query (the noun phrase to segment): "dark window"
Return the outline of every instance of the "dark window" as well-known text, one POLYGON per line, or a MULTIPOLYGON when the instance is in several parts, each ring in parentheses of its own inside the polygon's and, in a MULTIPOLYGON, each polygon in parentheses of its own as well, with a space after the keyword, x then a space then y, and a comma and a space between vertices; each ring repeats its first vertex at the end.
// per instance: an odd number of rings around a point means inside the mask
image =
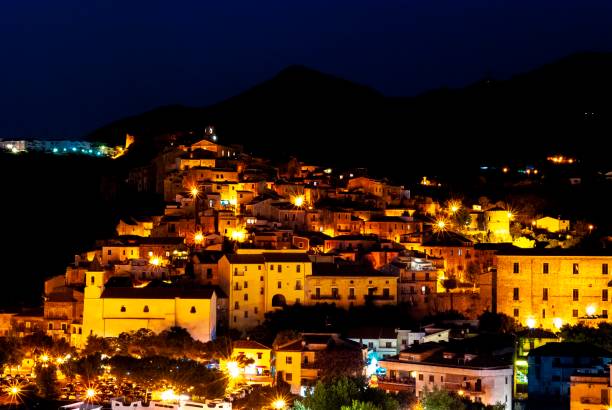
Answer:
POLYGON ((53 330, 53 323, 49 323, 48 325, 48 329, 51 330, 53 330))
POLYGON ((190 313, 194 314, 195 312, 196 314, 196 310, 195 306, 192 306, 190 310, 190 313))
POLYGON ((282 265, 279 264, 278 267, 278 271, 279 273, 282 272, 282 265))
POLYGON ((95 282, 95 277, 93 276, 91 276, 90 279, 91 284, 93 285, 95 282))
POLYGON ((608 301, 608 289, 603 289, 602 292, 602 301, 608 301))
POLYGON ((607 275, 608 273, 608 265, 609 264, 605 263, 603 264, 602 265, 602 274, 607 275))
POLYGON ((239 310, 239 303, 240 302, 236 301, 234 307, 235 310, 239 310))
POLYGON ((542 318, 546 318, 546 314, 545 309, 542 309, 542 318))
POLYGON ((258 359, 262 359, 263 353, 259 352, 257 352, 257 357, 258 359))
POLYGON ((573 317, 578 317, 578 311, 577 309, 573 309, 572 314, 573 317))
POLYGON ((120 311, 122 312, 126 312, 126 307, 125 306, 121 306, 120 311))
POLYGON ((277 283, 277 288, 280 289, 282 288, 282 283, 283 282, 279 281, 277 283))
POLYGON ((516 307, 513 311, 513 315, 514 317, 518 317, 519 315, 519 309, 517 308, 516 307))
POLYGON ((389 288, 383 288, 383 297, 385 298, 389 298, 390 296, 390 292, 389 288))
POLYGON ((244 311, 244 318, 248 318, 248 311, 244 311))
POLYGON ((514 262, 513 265, 513 273, 517 274, 518 272, 519 274, 519 264, 518 262, 514 262))
POLYGON ((514 288, 513 291, 513 299, 514 301, 518 301, 519 299, 519 288, 514 288))
POLYGON ((419 381, 423 381, 424 378, 423 374, 420 374, 418 375, 419 381))
POLYGON ((543 298, 542 296, 543 301, 548 301, 548 288, 543 288, 543 298))
POLYGON ((301 272, 301 266, 298 264, 296 267, 296 272, 299 273, 301 272))
POLYGON ((606 310, 602 310, 602 317, 607 318, 608 314, 608 311, 606 310))
POLYGON ((292 358, 291 356, 287 356, 286 359, 286 364, 292 364, 292 358))
POLYGON ((579 274, 579 265, 578 263, 574 263, 573 266, 573 274, 579 274))
POLYGON ((544 274, 548 274, 549 272, 549 264, 547 263, 543 263, 543 272, 544 274))
POLYGON ((244 289, 247 289, 248 287, 248 281, 244 281, 244 289))
POLYGON ((212 268, 207 268, 207 272, 206 275, 208 279, 212 278, 213 277, 213 273, 212 268))
POLYGON ((143 309, 143 312, 149 312, 149 308, 148 305, 145 305, 143 309))
POLYGON ((260 295, 264 295, 264 288, 262 288, 264 287, 260 288, 260 295))
POLYGON ((244 296, 244 301, 248 301, 248 294, 245 293, 244 296))
POLYGON ((262 281, 264 281, 264 276, 260 276, 260 281, 264 282, 262 281))
POLYGON ((573 289, 573 301, 578 301, 579 299, 579 290, 577 289, 573 289))
POLYGON ((435 376, 431 375, 429 377, 429 382, 432 383, 434 382, 434 377, 435 376))
POLYGON ((285 376, 285 380, 288 381, 292 381, 292 373, 286 373, 285 376))

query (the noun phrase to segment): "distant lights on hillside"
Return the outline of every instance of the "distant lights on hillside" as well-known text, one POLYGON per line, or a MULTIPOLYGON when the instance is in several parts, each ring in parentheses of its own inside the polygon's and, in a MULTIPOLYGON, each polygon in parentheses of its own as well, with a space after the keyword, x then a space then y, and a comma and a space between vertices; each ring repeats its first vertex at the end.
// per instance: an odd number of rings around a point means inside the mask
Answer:
POLYGON ((547 157, 547 160, 555 164, 572 164, 577 161, 576 160, 575 158, 567 157, 561 156, 563 155, 559 155, 557 156, 551 156, 547 157))

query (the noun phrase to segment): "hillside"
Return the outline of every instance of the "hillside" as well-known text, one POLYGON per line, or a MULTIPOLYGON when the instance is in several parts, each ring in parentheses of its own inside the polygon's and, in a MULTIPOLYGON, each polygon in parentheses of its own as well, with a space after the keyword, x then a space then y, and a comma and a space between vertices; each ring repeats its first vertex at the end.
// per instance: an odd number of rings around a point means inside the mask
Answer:
POLYGON ((604 152, 596 148, 599 139, 607 137, 612 118, 612 105, 608 97, 612 92, 612 80, 609 75, 612 67, 612 54, 585 53, 575 55, 503 81, 485 80, 461 89, 440 89, 414 97, 396 98, 386 97, 370 88, 299 66, 289 67, 271 79, 225 101, 203 108, 168 106, 115 122, 92 133, 89 138, 110 142, 121 141, 127 131, 144 140, 163 133, 181 131, 199 131, 209 124, 214 124, 222 141, 243 144, 249 151, 274 158, 282 158, 294 153, 304 160, 343 165, 369 166, 374 172, 395 175, 431 171, 455 170, 458 165, 471 169, 480 164, 517 158, 527 160, 558 152, 564 152, 598 161, 607 161, 604 152))

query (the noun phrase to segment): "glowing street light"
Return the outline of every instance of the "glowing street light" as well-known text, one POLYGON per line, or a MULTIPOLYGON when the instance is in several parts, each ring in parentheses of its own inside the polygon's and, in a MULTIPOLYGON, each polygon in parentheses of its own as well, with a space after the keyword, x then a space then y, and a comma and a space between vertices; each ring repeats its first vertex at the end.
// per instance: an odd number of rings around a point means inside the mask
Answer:
POLYGON ((291 202, 297 207, 301 207, 304 205, 305 199, 303 195, 296 195, 298 196, 294 196, 291 198, 291 202))
POLYGON ((173 390, 171 389, 170 389, 163 391, 161 394, 161 400, 164 401, 168 401, 175 400, 176 396, 173 390))
POLYGON ((50 359, 48 355, 46 354, 42 354, 44 355, 41 355, 40 359, 43 363, 47 363, 50 359))
POLYGON ((194 234, 194 242, 199 245, 200 244, 202 244, 204 240, 204 236, 202 232, 198 232, 194 234))
POLYGON ((557 329, 561 329, 561 328, 563 324, 563 320, 561 318, 557 317, 553 319, 553 324, 557 329))
POLYGON ((193 186, 190 190, 190 192, 193 198, 195 199, 198 195, 199 193, 199 189, 195 186, 193 186))
POLYGON ((526 322, 528 328, 532 329, 535 328, 536 322, 537 321, 533 318, 528 318, 526 322))
POLYGON ((286 401, 280 397, 272 402, 272 408, 274 409, 278 409, 280 410, 285 408, 286 406, 286 401))
POLYGON ((92 388, 88 388, 86 391, 86 397, 88 400, 92 400, 96 395, 97 394, 96 390, 92 388))
POLYGON ((229 361, 225 363, 226 370, 227 368, 227 373, 230 378, 235 379, 239 377, 240 375, 240 370, 237 362, 235 361, 229 361))
POLYGON ((151 265, 156 266, 160 266, 161 264, 161 258, 157 257, 152 257, 149 262, 151 265))
POLYGON ((594 316, 596 312, 596 307, 593 305, 588 305, 586 309, 587 316, 594 316))

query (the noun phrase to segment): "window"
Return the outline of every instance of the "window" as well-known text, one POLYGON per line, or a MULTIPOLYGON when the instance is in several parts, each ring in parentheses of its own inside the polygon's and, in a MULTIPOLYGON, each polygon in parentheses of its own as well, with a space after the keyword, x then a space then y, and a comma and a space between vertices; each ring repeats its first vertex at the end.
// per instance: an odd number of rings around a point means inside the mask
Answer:
POLYGON ((424 380, 423 374, 419 374, 418 377, 419 381, 423 381, 423 378, 424 380))
POLYGON ((299 273, 301 272, 301 265, 297 264, 299 265, 296 265, 296 272, 299 273))
POLYGON ((608 289, 603 289, 602 292, 602 301, 608 301, 608 289))
POLYGON ((264 287, 260 288, 260 295, 264 295, 264 288, 262 288, 264 287))
POLYGON ((427 272, 425 274, 425 280, 428 281, 430 280, 430 274, 431 273, 427 272))
POLYGON ((392 346, 392 342, 386 342, 385 345, 386 348, 391 348, 392 346))
POLYGON ((145 305, 143 309, 143 312, 147 313, 149 312, 149 308, 148 305, 145 305))
POLYGON ((277 283, 277 288, 280 289, 282 288, 282 283, 283 282, 279 281, 277 283))
POLYGON ((248 318, 248 311, 244 311, 244 318, 248 318))
POLYGON ((112 251, 110 248, 107 252, 107 255, 111 256, 112 255, 112 251))
POLYGON ((518 274, 519 272, 519 264, 518 262, 514 262, 513 265, 513 273, 518 274))
POLYGON ((122 312, 126 312, 126 307, 125 306, 121 306, 120 311, 122 312))
POLYGON ((350 289, 349 287, 349 299, 355 299, 355 288, 351 287, 350 289))
POLYGON ((457 251, 458 256, 462 256, 462 249, 458 249, 458 253, 457 251))
POLYGON ((383 288, 383 297, 385 298, 389 298, 390 296, 390 292, 389 288, 383 288))
POLYGON ((236 301, 234 307, 235 310, 239 310, 239 303, 240 302, 236 301))
POLYGON ((262 359, 263 353, 259 352, 257 352, 257 357, 258 359, 262 359))
POLYGON ((292 381, 292 373, 286 373, 285 376, 285 380, 289 382, 290 381, 292 381))
POLYGON ((545 309, 542 309, 542 318, 546 318, 546 314, 545 309))
POLYGON ((368 349, 373 349, 374 347, 374 343, 372 342, 368 342, 368 349))
POLYGON ((518 301, 519 299, 519 288, 513 288, 513 299, 514 301, 518 301))
POLYGON ((207 268, 207 270, 206 275, 207 279, 211 279, 213 276, 212 268, 207 268))
POLYGON ((278 272, 281 273, 282 271, 282 265, 279 264, 278 267, 278 272))
POLYGON ((246 292, 243 297, 244 301, 248 301, 248 295, 246 292))
POLYGON ((264 276, 260 276, 260 281, 263 282, 264 280, 264 276))
POLYGON ((254 313, 257 314, 258 314, 258 307, 254 307, 254 313))
POLYGON ((543 274, 548 274, 549 272, 549 263, 543 263, 543 274))
POLYGON ((48 329, 51 330, 53 330, 53 323, 49 323, 48 325, 48 329))
POLYGON ((578 301, 579 299, 579 290, 577 289, 573 289, 573 301, 578 301))
POLYGON ((192 306, 190 309, 190 313, 193 314, 197 313, 196 312, 196 310, 195 306, 192 306))
POLYGON ((542 297, 543 301, 548 301, 548 288, 543 288, 543 295, 542 297))
POLYGON ((286 359, 286 364, 292 364, 292 358, 291 356, 287 356, 286 359))
POLYGON ((338 288, 336 287, 332 287, 331 290, 331 294, 333 299, 339 298, 338 297, 338 288))
POLYGON ((95 278, 96 277, 92 276, 90 278, 90 283, 93 285, 95 282, 95 278))
POLYGON ((434 382, 434 377, 435 376, 431 375, 429 377, 429 382, 432 383, 434 382))
POLYGON ((272 263, 270 266, 270 270, 273 271, 274 271, 274 266, 272 263))
POLYGON ((602 274, 607 275, 608 273, 608 265, 609 264, 605 263, 603 264, 602 265, 602 274))
POLYGON ((607 318, 608 316, 608 311, 606 310, 602 310, 602 317, 607 318))
POLYGON ((516 307, 513 311, 513 316, 515 317, 519 317, 519 309, 517 308, 516 307))
POLYGON ((577 263, 573 263, 573 274, 579 274, 579 264, 577 263))
MULTIPOLYGON (((261 270, 262 269, 261 265, 258 265, 258 270, 261 270)), ((262 278, 262 280, 263 280, 263 279, 262 278)))
POLYGON ((244 281, 244 289, 247 289, 248 287, 248 281, 244 281))
POLYGON ((578 311, 577 309, 573 309, 572 314, 573 317, 578 317, 578 311))

